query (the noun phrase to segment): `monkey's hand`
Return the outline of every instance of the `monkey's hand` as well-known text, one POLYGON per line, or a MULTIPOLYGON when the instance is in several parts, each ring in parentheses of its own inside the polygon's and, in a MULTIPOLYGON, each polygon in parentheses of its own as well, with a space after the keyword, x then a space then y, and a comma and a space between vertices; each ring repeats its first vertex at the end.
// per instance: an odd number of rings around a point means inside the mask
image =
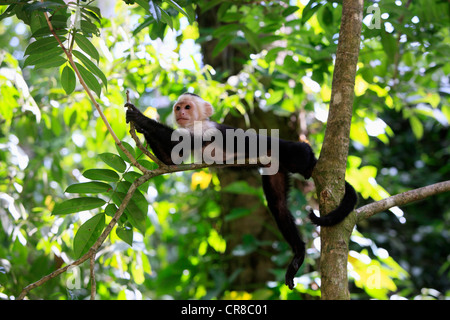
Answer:
POLYGON ((136 108, 133 104, 129 103, 126 103, 125 106, 126 107, 128 108, 126 112, 126 123, 132 122, 135 124, 135 128, 137 132, 142 133, 144 133, 143 132, 142 128, 138 125, 139 121, 139 119, 142 119, 142 117, 145 117, 141 112, 140 110, 136 108))
POLYGON ((129 123, 130 121, 135 122, 142 114, 139 109, 137 109, 134 105, 130 103, 126 103, 125 106, 126 107, 128 108, 126 112, 126 122, 129 123))

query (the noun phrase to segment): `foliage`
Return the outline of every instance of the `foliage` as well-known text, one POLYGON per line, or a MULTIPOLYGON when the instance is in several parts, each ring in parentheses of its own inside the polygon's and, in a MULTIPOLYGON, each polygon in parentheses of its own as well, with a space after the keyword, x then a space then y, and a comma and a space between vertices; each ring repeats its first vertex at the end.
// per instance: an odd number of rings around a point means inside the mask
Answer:
MULTIPOLYGON (((136 105, 157 107, 161 121, 170 122, 170 102, 186 90, 195 91, 216 107, 215 120, 222 121, 226 115, 247 117, 259 108, 285 118, 303 111, 307 114, 308 130, 302 128, 319 154, 331 91, 332 72, 341 12, 338 2, 301 1, 267 2, 263 5, 250 1, 117 1, 114 7, 98 7, 89 1, 56 1, 49 2, 29 1, 0 1, 0 32, 0 225, 0 298, 16 298, 22 288, 86 252, 109 221, 130 185, 141 173, 131 166, 127 157, 117 149, 97 111, 92 106, 62 45, 73 55, 75 65, 88 88, 93 91, 116 135, 145 168, 152 169, 156 166, 133 148, 124 119, 125 88, 130 88, 136 105), (216 41, 211 56, 216 57, 230 47, 238 51, 241 68, 237 73, 216 69, 202 62, 200 48, 212 39, 216 41), (217 14, 219 25, 214 28, 201 28, 195 17, 217 14), (50 31, 43 12, 48 13, 60 44, 50 31)), ((446 54, 449 50, 448 1, 393 2, 381 0, 372 18, 367 9, 355 89, 354 114, 350 136, 352 140, 347 177, 361 195, 361 203, 450 178, 449 139, 450 105, 446 77, 450 72, 446 54), (377 18, 381 21, 380 28, 368 28, 377 18)), ((287 245, 281 241, 274 244, 275 280, 264 287, 242 292, 229 289, 235 275, 228 275, 224 270, 227 239, 221 234, 222 222, 219 201, 222 192, 243 192, 264 202, 260 191, 241 181, 223 190, 216 172, 206 170, 160 176, 139 187, 124 215, 99 252, 96 266, 98 299, 144 298, 216 298, 295 299, 319 296, 320 281, 316 269, 299 276, 296 290, 291 292, 282 285, 282 268, 289 257, 287 245)), ((404 208, 391 210, 396 216, 379 214, 353 232, 350 258, 352 289, 353 298, 423 297, 424 288, 430 288, 425 297, 441 298, 449 295, 448 230, 450 212, 444 196, 404 208)), ((83 265, 32 291, 29 298, 62 299, 84 299, 88 294, 89 269, 83 265)), ((260 251, 263 244, 248 236, 235 255, 260 251)), ((294 189, 292 196, 300 220, 305 215, 306 198, 294 189)), ((310 238, 308 263, 314 267, 318 252, 317 242, 310 238)), ((236 207, 225 219, 241 219, 251 213, 236 207)))

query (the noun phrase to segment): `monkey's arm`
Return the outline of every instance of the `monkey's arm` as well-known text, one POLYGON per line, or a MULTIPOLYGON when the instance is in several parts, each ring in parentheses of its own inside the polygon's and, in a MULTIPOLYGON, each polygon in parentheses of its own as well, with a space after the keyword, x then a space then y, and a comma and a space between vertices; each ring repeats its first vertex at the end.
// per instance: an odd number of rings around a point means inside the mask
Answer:
POLYGON ((172 134, 174 129, 167 126, 147 117, 143 114, 132 104, 127 103, 125 105, 128 109, 126 113, 126 121, 128 124, 131 120, 135 125, 136 131, 143 134, 158 159, 167 165, 172 165, 171 154, 173 147, 179 142, 175 141, 171 141, 172 134))

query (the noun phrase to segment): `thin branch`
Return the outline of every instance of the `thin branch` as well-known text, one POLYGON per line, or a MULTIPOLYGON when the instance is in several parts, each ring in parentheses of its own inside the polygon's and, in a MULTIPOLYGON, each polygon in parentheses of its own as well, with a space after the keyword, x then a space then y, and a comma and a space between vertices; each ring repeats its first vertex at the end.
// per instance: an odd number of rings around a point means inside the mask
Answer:
POLYGON ((23 300, 28 292, 29 292, 35 288, 40 286, 46 282, 65 272, 71 267, 76 266, 81 264, 85 261, 90 258, 89 251, 88 253, 82 256, 81 258, 66 266, 58 269, 51 273, 43 277, 39 280, 25 287, 22 291, 18 297, 18 300, 23 300))
MULTIPOLYGON (((68 58, 69 62, 72 67, 78 78, 80 83, 83 87, 98 112, 109 132, 113 138, 115 142, 119 147, 126 155, 135 166, 144 173, 147 171, 144 167, 137 163, 137 161, 123 145, 116 135, 105 116, 96 100, 91 91, 86 84, 79 71, 73 59, 71 51, 66 49, 63 44, 54 30, 53 26, 48 16, 47 12, 44 12, 44 15, 50 30, 68 58)), ((40 1, 43 2, 43 0, 40 1)))
POLYGON ((450 191, 450 180, 442 182, 420 188, 401 193, 379 201, 361 207, 356 210, 357 223, 365 219, 369 218, 375 214, 386 210, 395 206, 400 206, 424 199, 431 196, 441 193, 450 191))

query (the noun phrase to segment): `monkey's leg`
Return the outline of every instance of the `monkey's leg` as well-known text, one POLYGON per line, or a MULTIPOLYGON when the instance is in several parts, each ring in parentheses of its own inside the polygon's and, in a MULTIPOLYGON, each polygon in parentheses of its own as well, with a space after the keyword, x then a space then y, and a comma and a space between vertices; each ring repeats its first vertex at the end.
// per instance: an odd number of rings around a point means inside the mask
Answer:
POLYGON ((268 204, 268 206, 274 217, 280 231, 293 250, 294 256, 286 271, 285 280, 286 285, 292 290, 294 286, 294 278, 299 268, 303 263, 305 252, 305 245, 301 238, 293 217, 287 207, 287 195, 289 190, 288 179, 288 173, 284 171, 280 170, 276 175, 263 175, 262 178, 264 191, 268 204))

